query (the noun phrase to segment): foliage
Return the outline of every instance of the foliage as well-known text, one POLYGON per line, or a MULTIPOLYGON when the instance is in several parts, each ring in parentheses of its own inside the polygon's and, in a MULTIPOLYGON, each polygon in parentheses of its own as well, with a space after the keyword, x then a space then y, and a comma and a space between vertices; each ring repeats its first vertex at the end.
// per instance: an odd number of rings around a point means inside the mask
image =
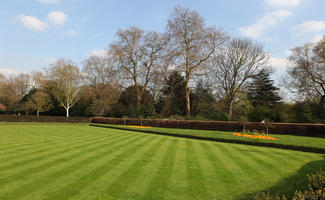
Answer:
POLYGON ((179 73, 175 71, 174 70, 169 76, 166 81, 166 83, 162 89, 162 95, 158 101, 157 106, 156 104, 156 109, 159 114, 166 117, 166 116, 177 115, 185 115, 186 111, 185 93, 185 80, 183 76, 179 73))
POLYGON ((288 199, 284 196, 280 197, 277 193, 275 196, 270 195, 270 193, 264 193, 260 194, 256 194, 253 199, 256 200, 286 200, 288 199))
POLYGON ((297 191, 294 196, 293 199, 294 200, 325 200, 325 172, 324 172, 320 170, 316 173, 311 175, 308 175, 308 181, 309 181, 308 185, 308 189, 303 191, 297 191))
POLYGON ((271 74, 270 70, 264 69, 262 69, 258 74, 254 76, 252 82, 248 85, 248 89, 247 96, 248 94, 248 99, 254 107, 259 106, 263 106, 272 107, 278 103, 281 99, 281 97, 277 94, 278 88, 274 86, 274 81, 270 78, 271 74))
POLYGON ((135 86, 131 86, 122 91, 118 100, 116 104, 112 106, 112 111, 111 115, 114 116, 120 117, 124 116, 133 117, 139 117, 140 115, 144 117, 148 117, 153 115, 154 113, 154 99, 153 97, 148 90, 144 90, 141 100, 141 106, 140 113, 138 113, 137 106, 137 95, 136 90, 137 90, 135 86))

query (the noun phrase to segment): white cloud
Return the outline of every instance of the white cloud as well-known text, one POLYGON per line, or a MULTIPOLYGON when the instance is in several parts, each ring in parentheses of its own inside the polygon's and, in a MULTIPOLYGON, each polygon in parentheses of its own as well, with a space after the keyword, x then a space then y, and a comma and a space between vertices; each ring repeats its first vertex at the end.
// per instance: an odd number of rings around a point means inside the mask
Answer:
POLYGON ((0 74, 2 74, 6 76, 14 74, 18 74, 22 72, 15 70, 14 70, 7 68, 0 68, 0 74))
POLYGON ((64 13, 60 11, 56 11, 49 13, 47 17, 48 22, 56 26, 58 26, 64 24, 67 18, 67 15, 64 13))
POLYGON ((103 57, 107 54, 107 50, 103 49, 95 49, 91 51, 88 53, 88 56, 98 56, 103 57))
POLYGON ((72 29, 67 31, 66 30, 66 34, 71 35, 69 36, 73 36, 77 35, 77 31, 72 29))
POLYGON ((47 31, 48 27, 49 27, 47 23, 42 21, 35 17, 22 15, 19 15, 19 19, 23 24, 26 27, 32 30, 40 31, 44 32, 47 31))
POLYGON ((300 1, 301 0, 265 0, 265 3, 271 6, 276 7, 293 7, 299 5, 300 1))
POLYGON ((45 59, 47 60, 46 61, 48 65, 55 63, 57 60, 56 58, 50 57, 45 59))
POLYGON ((278 10, 280 11, 276 11, 269 13, 262 18, 256 21, 258 22, 254 24, 249 26, 243 27, 242 26, 239 30, 243 35, 247 37, 258 38, 267 30, 270 28, 275 26, 278 22, 291 15, 291 12, 284 10, 278 10))
POLYGON ((55 3, 55 4, 59 3, 59 0, 38 0, 39 2, 44 3, 55 3))
POLYGON ((291 65, 290 64, 289 60, 285 58, 281 58, 275 57, 271 55, 270 58, 270 60, 269 61, 272 66, 276 69, 281 69, 282 67, 282 69, 287 67, 291 65))
POLYGON ((300 24, 299 24, 294 27, 294 31, 298 32, 299 33, 305 33, 312 32, 325 31, 325 21, 319 21, 311 20, 309 21, 305 21, 300 24))

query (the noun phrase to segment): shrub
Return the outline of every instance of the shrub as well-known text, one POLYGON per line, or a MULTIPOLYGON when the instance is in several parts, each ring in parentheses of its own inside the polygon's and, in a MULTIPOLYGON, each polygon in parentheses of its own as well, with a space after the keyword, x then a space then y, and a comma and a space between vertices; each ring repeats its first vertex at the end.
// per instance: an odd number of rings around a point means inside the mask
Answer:
POLYGON ((325 200, 325 173, 320 170, 315 174, 308 176, 308 181, 309 181, 308 185, 308 189, 303 192, 301 191, 296 191, 295 196, 294 194, 293 200, 325 200))
POLYGON ((258 194, 254 196, 254 200, 287 200, 287 198, 283 195, 281 199, 280 197, 277 193, 275 196, 271 196, 268 192, 267 194, 265 193, 260 194, 262 195, 258 194))

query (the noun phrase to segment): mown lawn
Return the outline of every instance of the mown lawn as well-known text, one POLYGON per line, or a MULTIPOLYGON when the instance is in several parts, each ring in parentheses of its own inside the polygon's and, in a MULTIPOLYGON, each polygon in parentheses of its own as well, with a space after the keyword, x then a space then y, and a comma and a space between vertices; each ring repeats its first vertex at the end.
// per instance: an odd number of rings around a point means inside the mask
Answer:
POLYGON ((325 165, 325 155, 272 148, 194 140, 126 131, 106 128, 93 127, 86 125, 12 125, 0 124, 0 198, 5 200, 16 199, 38 200, 91 199, 236 199, 265 190, 293 193, 293 186, 302 187, 307 173, 311 173, 325 165))
POLYGON ((183 129, 161 128, 157 127, 147 128, 138 128, 109 124, 92 124, 97 125, 108 127, 121 129, 128 130, 132 130, 148 132, 152 131, 158 133, 167 133, 179 135, 186 135, 204 137, 209 138, 222 139, 236 141, 242 141, 256 143, 270 143, 283 145, 290 146, 303 147, 319 149, 325 151, 325 138, 314 137, 298 136, 291 135, 271 134, 268 135, 271 136, 279 139, 280 140, 275 140, 255 139, 236 136, 231 134, 233 132, 219 131, 200 130, 188 129, 183 129))

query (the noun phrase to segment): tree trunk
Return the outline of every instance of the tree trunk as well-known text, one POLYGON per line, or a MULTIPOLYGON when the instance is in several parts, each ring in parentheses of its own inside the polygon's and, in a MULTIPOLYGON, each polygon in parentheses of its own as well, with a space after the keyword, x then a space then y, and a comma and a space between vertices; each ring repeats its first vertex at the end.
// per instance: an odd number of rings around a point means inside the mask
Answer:
POLYGON ((190 103, 190 95, 189 82, 189 78, 187 75, 185 83, 186 100, 186 116, 189 117, 191 116, 190 103))
POLYGON ((230 100, 229 105, 229 112, 228 113, 229 117, 229 121, 233 120, 232 119, 233 109, 233 102, 234 101, 230 100))
POLYGON ((69 117, 69 107, 67 107, 66 110, 66 117, 69 117))
POLYGON ((139 116, 140 115, 141 107, 141 95, 137 95, 137 108, 136 106, 137 110, 137 115, 139 116))
POLYGON ((37 118, 39 115, 39 109, 37 109, 37 118))

